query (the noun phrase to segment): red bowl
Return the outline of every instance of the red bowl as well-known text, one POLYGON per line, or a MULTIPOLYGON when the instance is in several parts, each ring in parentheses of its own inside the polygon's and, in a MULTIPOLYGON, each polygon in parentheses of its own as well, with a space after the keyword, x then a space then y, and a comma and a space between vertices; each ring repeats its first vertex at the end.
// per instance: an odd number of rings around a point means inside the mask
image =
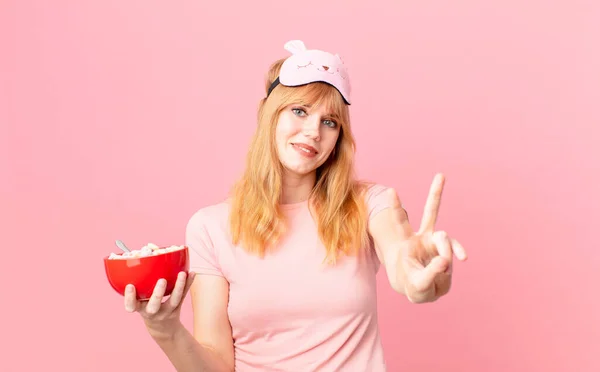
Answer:
POLYGON ((170 295, 174 288, 177 278, 179 272, 183 271, 187 273, 189 270, 189 259, 188 246, 178 250, 153 256, 123 259, 109 259, 107 255, 104 259, 104 265, 107 278, 113 289, 123 296, 125 289, 128 284, 133 284, 136 289, 136 295, 139 300, 146 300, 150 298, 158 280, 162 278, 167 280, 167 287, 165 292, 165 296, 170 295))

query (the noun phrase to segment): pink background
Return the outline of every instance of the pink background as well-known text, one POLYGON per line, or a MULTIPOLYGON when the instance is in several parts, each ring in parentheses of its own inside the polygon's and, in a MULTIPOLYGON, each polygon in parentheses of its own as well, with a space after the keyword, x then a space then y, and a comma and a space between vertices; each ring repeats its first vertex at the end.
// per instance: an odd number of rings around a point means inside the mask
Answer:
MULTIPOLYGON (((113 250, 116 237, 131 245, 182 243, 185 224, 194 211, 223 197, 242 168, 245 152, 255 125, 255 109, 263 91, 263 74, 274 59, 288 55, 281 47, 289 39, 301 38, 308 46, 341 53, 350 69, 355 92, 352 113, 358 143, 358 174, 397 188, 414 222, 418 223, 432 175, 443 170, 448 178, 439 225, 460 240, 470 252, 470 261, 457 265, 452 293, 436 304, 412 305, 391 291, 382 272, 380 278, 381 327, 390 371, 600 371, 599 241, 600 77, 600 4, 596 1, 312 1, 40 1, 0 1, 0 220, 4 253, 0 263, 3 294, 1 319, 3 344, 0 371, 38 371, 54 365, 64 371, 172 371, 165 356, 145 332, 140 317, 124 312, 121 297, 112 291, 104 277, 102 257, 113 250)), ((185 325, 192 325, 189 301, 184 311, 185 325)))

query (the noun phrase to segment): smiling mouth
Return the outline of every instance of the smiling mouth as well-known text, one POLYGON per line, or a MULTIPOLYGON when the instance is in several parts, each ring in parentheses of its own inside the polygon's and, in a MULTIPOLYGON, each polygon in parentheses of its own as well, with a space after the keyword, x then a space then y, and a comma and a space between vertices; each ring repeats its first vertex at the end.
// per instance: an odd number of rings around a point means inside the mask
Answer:
POLYGON ((322 72, 325 72, 329 74, 333 74, 331 75, 335 74, 335 71, 330 71, 323 69, 318 68, 316 69, 322 72))
POLYGON ((292 146, 298 150, 309 155, 314 155, 318 154, 318 151, 311 146, 306 145, 298 143, 292 143, 292 146))

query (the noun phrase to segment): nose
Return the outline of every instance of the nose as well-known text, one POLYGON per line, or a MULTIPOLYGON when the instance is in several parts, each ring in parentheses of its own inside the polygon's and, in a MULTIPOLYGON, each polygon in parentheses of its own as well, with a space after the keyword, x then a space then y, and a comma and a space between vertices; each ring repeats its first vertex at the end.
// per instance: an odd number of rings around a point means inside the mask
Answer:
POLYGON ((329 70, 329 66, 322 66, 325 71, 328 71, 329 70))
POLYGON ((315 141, 319 141, 320 139, 320 118, 316 115, 308 118, 304 122, 303 132, 305 136, 314 140, 315 141))

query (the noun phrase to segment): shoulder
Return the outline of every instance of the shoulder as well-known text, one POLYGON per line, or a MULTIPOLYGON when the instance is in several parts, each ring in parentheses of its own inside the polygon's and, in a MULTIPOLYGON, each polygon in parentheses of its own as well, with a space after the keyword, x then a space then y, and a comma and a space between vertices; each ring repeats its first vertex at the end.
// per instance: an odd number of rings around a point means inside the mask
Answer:
POLYGON ((227 202, 222 202, 202 207, 195 211, 190 217, 186 227, 185 238, 186 244, 190 249, 190 269, 198 273, 222 276, 224 275, 221 269, 221 250, 227 240, 227 236, 226 232, 229 210, 229 206, 227 202))
POLYGON ((386 192, 390 187, 386 185, 380 183, 368 182, 363 183, 363 184, 366 199, 367 198, 371 198, 379 195, 386 192))
POLYGON ((224 200, 224 201, 202 207, 193 212, 188 221, 187 226, 187 230, 193 230, 200 229, 211 230, 225 226, 228 222, 230 210, 230 204, 229 200, 224 200))
POLYGON ((367 203, 371 201, 381 195, 387 193, 385 192, 392 187, 380 183, 367 181, 357 182, 357 187, 360 193, 363 197, 367 203))
POLYGON ((392 207, 394 202, 392 193, 387 191, 392 187, 379 183, 362 181, 359 185, 362 194, 367 207, 368 219, 372 219, 377 214, 383 210, 392 207))

